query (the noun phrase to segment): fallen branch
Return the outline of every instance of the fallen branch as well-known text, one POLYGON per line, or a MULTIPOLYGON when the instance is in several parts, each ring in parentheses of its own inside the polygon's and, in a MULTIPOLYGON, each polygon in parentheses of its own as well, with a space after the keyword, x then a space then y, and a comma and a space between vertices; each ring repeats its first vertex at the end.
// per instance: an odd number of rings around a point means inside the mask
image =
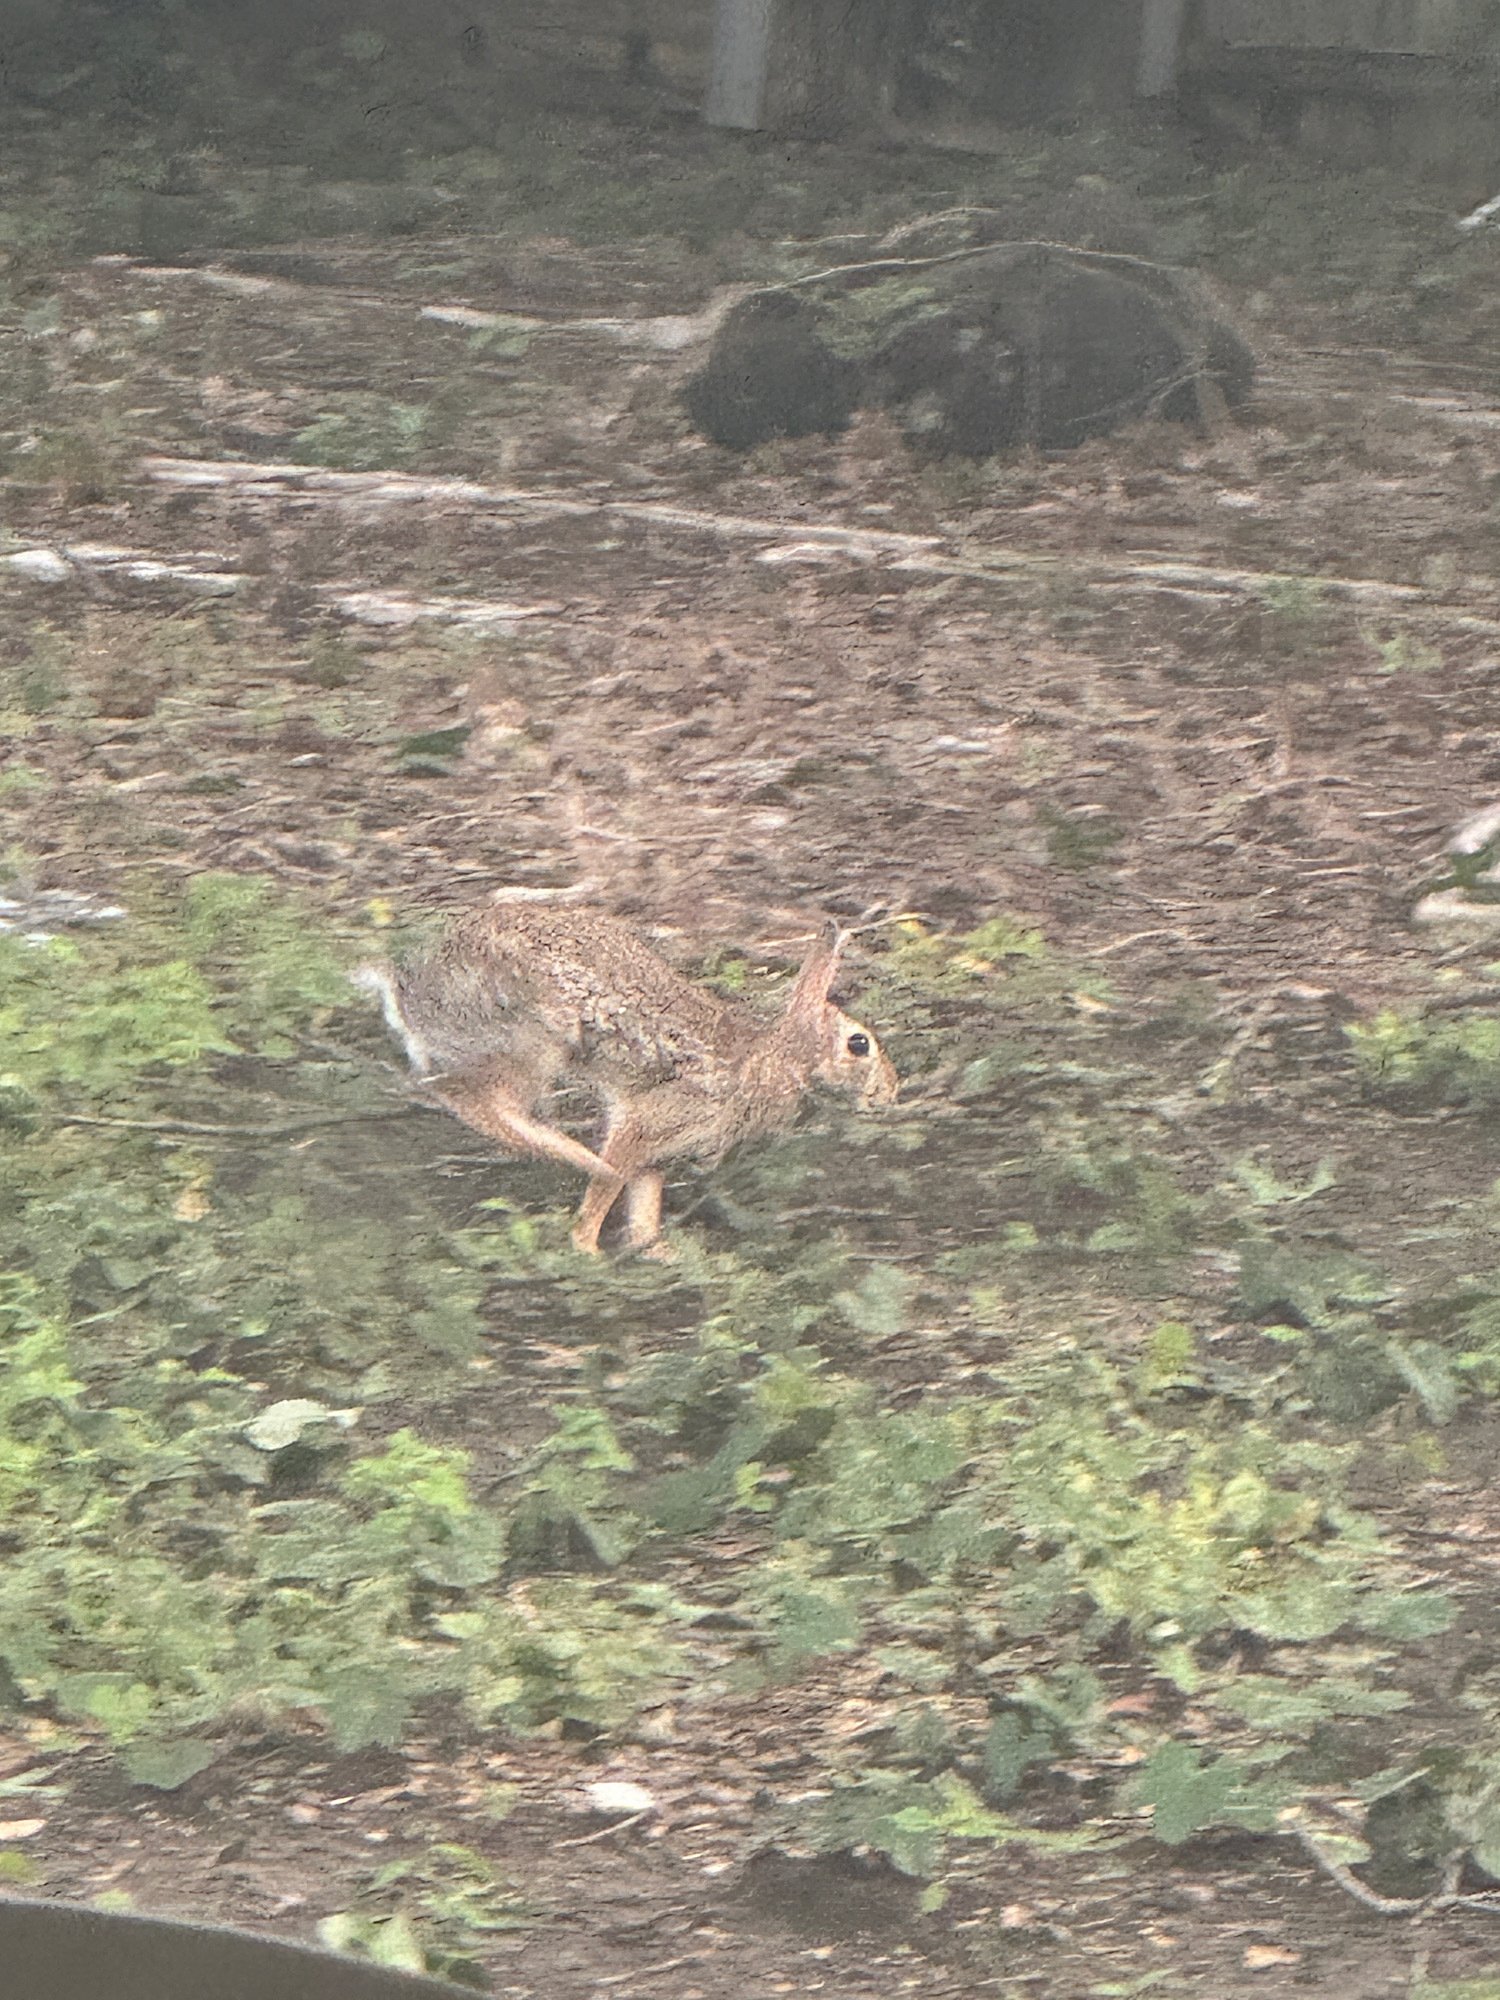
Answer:
MULTIPOLYGON (((231 460, 189 460, 152 455, 140 462, 146 478, 177 488, 226 488, 268 496, 310 494, 387 508, 435 502, 481 509, 513 509, 545 518, 610 519, 724 539, 788 545, 805 560, 824 555, 886 560, 897 573, 995 583, 1016 579, 1048 579, 1064 567, 1070 580, 1107 590, 1144 593, 1164 591, 1198 597, 1240 599, 1262 597, 1267 591, 1309 581, 1283 572, 1222 567, 1165 557, 1119 560, 1053 552, 988 548, 971 551, 934 536, 855 527, 836 522, 784 521, 611 497, 585 499, 455 479, 384 472, 352 472, 231 460)), ((1500 624, 1460 606, 1434 602, 1422 587, 1372 577, 1317 577, 1317 589, 1329 601, 1383 607, 1419 607, 1424 619, 1453 631, 1495 636, 1500 624)), ((458 596, 427 603, 431 615, 463 616, 466 599, 458 596)), ((557 606, 492 606, 513 616, 548 616, 557 606)), ((333 598, 348 586, 328 584, 324 593, 333 598)))
POLYGON ((523 489, 485 486, 476 482, 386 472, 361 473, 230 460, 187 460, 151 455, 140 462, 145 476, 163 484, 181 487, 228 487, 275 492, 329 493, 386 505, 438 500, 480 508, 513 508, 540 516, 583 518, 614 517, 650 525, 726 537, 781 540, 792 534, 802 541, 870 556, 912 554, 941 547, 939 537, 860 528, 718 514, 656 502, 608 498, 584 500, 523 489))
POLYGON ((1450 1855, 1445 1862, 1439 1887, 1423 1897, 1388 1897, 1371 1890, 1349 1868, 1325 1851, 1314 1835, 1305 1829, 1297 1829, 1298 1840, 1316 1865, 1352 1899, 1378 1914, 1390 1916, 1420 1916, 1443 1910, 1471 1910, 1489 1914, 1500 1914, 1500 1894, 1464 1894, 1457 1889, 1465 1858, 1461 1852, 1450 1855))
POLYGON ((204 1136, 238 1138, 261 1138, 294 1137, 303 1132, 361 1122, 380 1121, 402 1117, 415 1107, 411 1103, 385 1109, 316 1115, 288 1123, 263 1125, 216 1124, 174 1119, 153 1120, 105 1117, 80 1114, 63 1114, 54 1122, 69 1126, 137 1131, 176 1136, 204 1136))

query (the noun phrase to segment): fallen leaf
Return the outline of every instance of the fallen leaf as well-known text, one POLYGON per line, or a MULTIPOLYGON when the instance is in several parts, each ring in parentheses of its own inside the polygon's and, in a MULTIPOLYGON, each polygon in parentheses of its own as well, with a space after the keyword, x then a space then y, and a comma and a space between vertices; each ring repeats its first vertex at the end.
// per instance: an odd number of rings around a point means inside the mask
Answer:
POLYGON ((1272 1945, 1252 1945, 1247 1947, 1243 1955, 1243 1963, 1248 1970, 1261 1970, 1275 1967, 1299 1964, 1303 1955, 1298 1951, 1290 1948, 1272 1945))

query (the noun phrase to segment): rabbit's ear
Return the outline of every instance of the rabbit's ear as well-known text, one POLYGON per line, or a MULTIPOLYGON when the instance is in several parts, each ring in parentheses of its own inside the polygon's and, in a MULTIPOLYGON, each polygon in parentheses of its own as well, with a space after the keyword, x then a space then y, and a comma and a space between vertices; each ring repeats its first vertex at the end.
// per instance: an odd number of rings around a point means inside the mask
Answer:
POLYGON ((816 1013, 827 1005, 848 934, 830 920, 817 942, 810 949, 799 971, 788 999, 787 1010, 789 1014, 816 1013))

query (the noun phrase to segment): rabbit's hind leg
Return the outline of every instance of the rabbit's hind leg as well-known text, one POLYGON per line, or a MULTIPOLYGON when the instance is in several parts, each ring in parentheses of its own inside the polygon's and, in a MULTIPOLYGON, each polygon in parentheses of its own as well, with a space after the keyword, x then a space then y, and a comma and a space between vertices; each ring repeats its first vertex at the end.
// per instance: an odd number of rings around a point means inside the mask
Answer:
POLYGON ((493 1068, 439 1079, 431 1086, 429 1095, 469 1126, 511 1151, 552 1159, 588 1174, 592 1181, 602 1178, 612 1183, 617 1194, 624 1181, 599 1155, 563 1131, 534 1116, 524 1095, 504 1072, 493 1068))

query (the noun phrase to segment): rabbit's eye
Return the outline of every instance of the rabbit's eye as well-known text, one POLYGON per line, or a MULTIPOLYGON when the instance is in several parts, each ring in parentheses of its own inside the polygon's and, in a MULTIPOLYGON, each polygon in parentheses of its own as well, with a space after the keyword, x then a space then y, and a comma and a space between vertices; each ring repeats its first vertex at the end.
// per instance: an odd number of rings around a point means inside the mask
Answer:
POLYGON ((863 1057, 868 1056, 871 1050, 871 1044, 870 1037, 863 1033, 854 1033, 848 1037, 846 1047, 849 1054, 856 1057, 863 1057))

